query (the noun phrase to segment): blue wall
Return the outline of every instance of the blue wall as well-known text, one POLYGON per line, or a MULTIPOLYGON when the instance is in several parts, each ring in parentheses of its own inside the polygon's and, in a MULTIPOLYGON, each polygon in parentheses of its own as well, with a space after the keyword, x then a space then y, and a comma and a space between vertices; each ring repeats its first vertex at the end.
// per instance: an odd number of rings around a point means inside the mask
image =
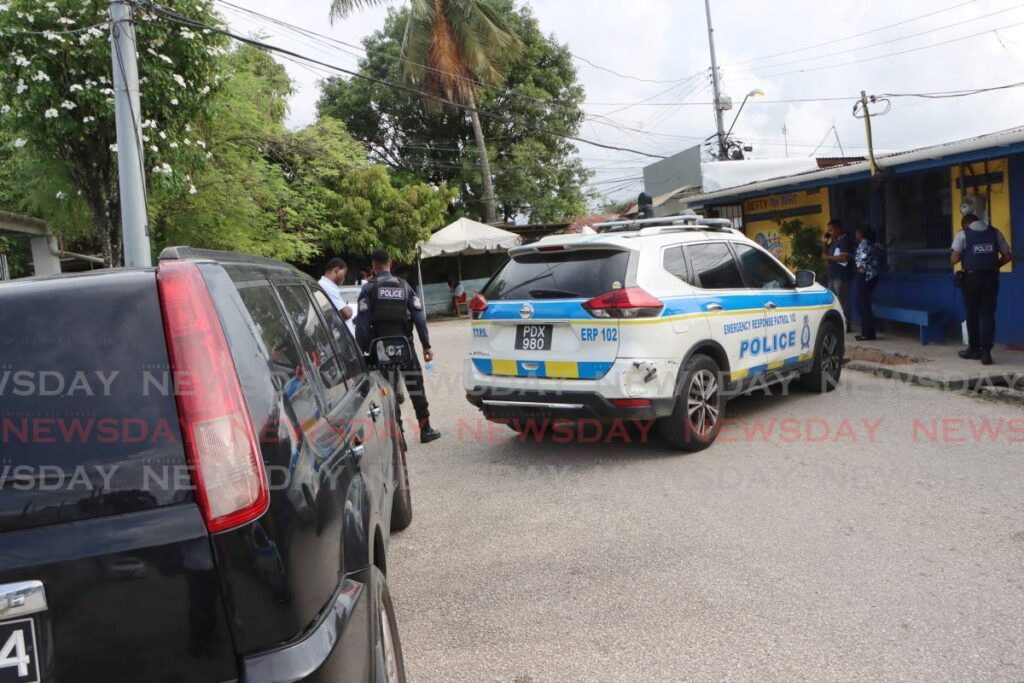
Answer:
MULTIPOLYGON (((891 166, 890 170, 898 175, 990 159, 1008 158, 1010 225, 996 225, 1007 236, 1012 236, 1011 245, 1016 255, 1013 272, 1001 271, 996 336, 997 343, 1024 346, 1024 259, 1019 255, 1024 254, 1024 142, 1011 145, 928 159, 908 164, 891 166)), ((960 339, 960 326, 965 314, 960 290, 953 285, 952 268, 945 274, 898 272, 887 272, 884 268, 873 300, 877 302, 944 312, 947 321, 947 338, 960 339)), ((774 189, 773 194, 820 187, 834 187, 868 180, 869 175, 865 172, 831 179, 804 182, 774 189)), ((869 216, 883 241, 885 234, 881 212, 880 188, 876 187, 870 195, 869 216)), ((708 206, 733 204, 765 194, 748 191, 710 201, 708 206)), ((888 163, 898 164, 898 158, 891 158, 888 163)), ((851 310, 848 314, 856 320, 856 312, 851 310)), ((851 308, 855 308, 855 298, 851 296, 851 308)), ((950 226, 950 244, 954 235, 950 226)))
MULTIPOLYGON (((960 324, 965 316, 961 292, 953 284, 951 274, 898 273, 883 272, 874 297, 875 302, 902 305, 907 307, 942 311, 947 319, 948 333, 954 339, 960 339, 960 324)), ((1000 291, 997 312, 996 343, 1024 345, 1024 263, 1017 257, 1012 274, 1004 268, 1001 274, 1000 291)), ((1006 234, 1012 234, 1012 245, 1017 255, 1024 251, 1024 155, 1009 156, 1010 226, 996 226, 1006 234)), ((999 158, 998 151, 991 156, 999 158)))
POLYGON ((1000 292, 997 313, 997 340, 1001 343, 1012 343, 1024 346, 1024 259, 1020 258, 1024 251, 1024 155, 1016 155, 1009 158, 1010 204, 1011 226, 996 226, 1009 231, 1012 235, 1011 247, 1014 253, 1013 272, 1009 273, 1004 270, 1001 275, 1000 292))

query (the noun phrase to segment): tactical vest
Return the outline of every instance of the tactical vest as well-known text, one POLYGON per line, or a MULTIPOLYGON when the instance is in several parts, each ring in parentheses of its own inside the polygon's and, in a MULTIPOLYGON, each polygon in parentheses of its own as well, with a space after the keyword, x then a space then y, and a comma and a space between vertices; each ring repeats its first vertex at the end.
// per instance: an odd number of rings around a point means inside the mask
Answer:
POLYGON ((965 271, 999 271, 999 259, 998 250, 999 244, 998 231, 990 225, 986 230, 980 231, 969 229, 965 229, 966 242, 965 249, 962 255, 962 264, 965 271))
POLYGON ((368 293, 371 322, 375 337, 396 336, 408 336, 410 323, 409 306, 409 289, 404 280, 393 275, 376 278, 368 293))

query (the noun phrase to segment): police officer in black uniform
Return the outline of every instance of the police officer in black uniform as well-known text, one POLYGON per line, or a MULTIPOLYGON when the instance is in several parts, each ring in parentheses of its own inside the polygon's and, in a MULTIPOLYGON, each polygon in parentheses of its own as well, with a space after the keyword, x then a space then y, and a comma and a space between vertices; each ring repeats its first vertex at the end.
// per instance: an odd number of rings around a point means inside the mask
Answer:
MULTIPOLYGON (((416 327, 423 349, 424 360, 429 363, 433 358, 428 333, 426 318, 422 303, 410 285, 404 280, 391 273, 392 262, 387 251, 381 249, 373 252, 371 258, 375 279, 363 286, 358 299, 358 314, 356 318, 356 339, 362 349, 367 350, 374 339, 395 336, 406 337, 412 346, 412 327, 416 327)), ((414 351, 411 361, 402 367, 400 371, 413 404, 419 427, 421 443, 427 443, 440 438, 441 432, 431 427, 429 420, 429 408, 425 393, 422 369, 414 351)))
POLYGON ((974 214, 966 214, 962 221, 962 230, 955 238, 951 248, 951 261, 954 266, 960 262, 963 270, 962 286, 965 305, 969 341, 968 348, 958 353, 960 357, 966 359, 980 359, 984 365, 991 365, 993 361, 991 354, 994 341, 996 308, 999 286, 999 269, 1012 259, 1008 244, 999 230, 983 222, 974 214))

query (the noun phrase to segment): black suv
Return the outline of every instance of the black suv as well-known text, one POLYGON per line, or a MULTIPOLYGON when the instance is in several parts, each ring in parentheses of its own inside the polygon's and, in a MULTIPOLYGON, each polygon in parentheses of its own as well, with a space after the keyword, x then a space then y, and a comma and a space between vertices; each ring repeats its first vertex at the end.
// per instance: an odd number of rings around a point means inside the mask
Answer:
POLYGON ((0 638, 0 683, 47 681, 403 681, 404 672, 394 613, 385 578, 389 533, 411 523, 411 503, 404 444, 396 419, 395 395, 380 373, 369 369, 346 326, 313 279, 280 262, 236 254, 172 248, 163 251, 157 268, 102 270, 94 273, 25 280, 0 285, 0 638))

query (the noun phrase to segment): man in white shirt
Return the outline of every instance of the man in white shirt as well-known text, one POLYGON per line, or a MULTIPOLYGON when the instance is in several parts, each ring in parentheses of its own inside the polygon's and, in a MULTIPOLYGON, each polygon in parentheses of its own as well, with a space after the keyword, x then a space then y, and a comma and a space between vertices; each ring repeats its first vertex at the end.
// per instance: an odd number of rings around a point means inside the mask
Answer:
POLYGON ((353 309, 345 300, 339 288, 343 283, 347 274, 347 264, 340 258, 334 257, 327 262, 324 274, 320 279, 318 283, 345 321, 350 331, 354 336, 355 332, 353 317, 353 309))

